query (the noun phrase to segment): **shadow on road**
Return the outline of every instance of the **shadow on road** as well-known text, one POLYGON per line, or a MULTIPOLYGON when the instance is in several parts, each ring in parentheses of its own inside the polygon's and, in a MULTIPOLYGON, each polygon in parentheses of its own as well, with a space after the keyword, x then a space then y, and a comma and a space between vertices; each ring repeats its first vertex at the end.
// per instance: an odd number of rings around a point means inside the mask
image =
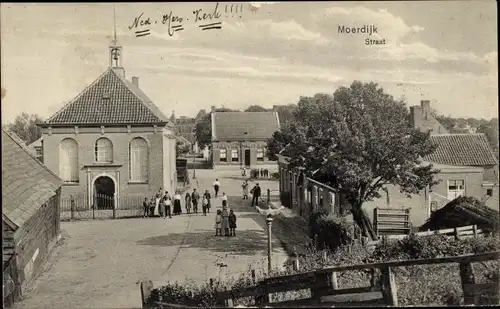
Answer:
POLYGON ((267 247, 267 237, 264 231, 258 230, 246 230, 240 231, 236 230, 236 236, 232 237, 215 236, 215 231, 206 231, 182 233, 170 233, 166 235, 157 236, 145 238, 137 242, 138 245, 161 246, 176 246, 181 245, 185 248, 193 248, 217 252, 229 252, 236 255, 253 255, 264 252, 267 247))

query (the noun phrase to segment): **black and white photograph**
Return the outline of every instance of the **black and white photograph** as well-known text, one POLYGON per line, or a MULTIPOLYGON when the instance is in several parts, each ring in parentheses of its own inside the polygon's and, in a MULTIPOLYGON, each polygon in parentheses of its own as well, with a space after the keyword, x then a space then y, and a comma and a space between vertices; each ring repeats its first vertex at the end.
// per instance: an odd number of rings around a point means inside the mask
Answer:
POLYGON ((489 0, 463 1, 368 1, 17 3, 0 3, 3 306, 11 309, 202 308, 489 306, 500 305, 500 237, 497 2, 489 0))

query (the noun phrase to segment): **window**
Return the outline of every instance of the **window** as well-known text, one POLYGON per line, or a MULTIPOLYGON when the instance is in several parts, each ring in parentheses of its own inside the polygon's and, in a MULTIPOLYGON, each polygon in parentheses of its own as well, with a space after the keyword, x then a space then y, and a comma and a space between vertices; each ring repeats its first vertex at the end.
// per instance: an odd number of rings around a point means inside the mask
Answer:
POLYGON ((65 182, 72 182, 76 183, 79 182, 78 157, 78 145, 75 139, 67 138, 62 140, 59 146, 59 175, 61 179, 65 182))
POLYGON ((449 200, 452 200, 459 196, 464 195, 465 191, 464 182, 464 180, 448 180, 448 192, 447 196, 449 200))
POLYGON ((148 155, 148 145, 146 141, 142 138, 135 138, 130 142, 129 149, 129 177, 130 181, 135 182, 148 182, 148 163, 149 159, 148 155))
POLYGON ((220 162, 227 162, 227 150, 225 149, 220 149, 220 162))
POLYGON ((95 146, 95 161, 98 162, 104 162, 109 163, 113 162, 113 147, 112 143, 109 139, 105 138, 101 138, 96 141, 95 146))
POLYGON ((264 150, 262 148, 258 148, 257 151, 257 161, 264 161, 264 150))
POLYGON ((42 156, 42 147, 35 147, 36 155, 37 157, 42 156))
POLYGON ((238 149, 232 149, 231 152, 231 158, 232 162, 238 162, 238 149))

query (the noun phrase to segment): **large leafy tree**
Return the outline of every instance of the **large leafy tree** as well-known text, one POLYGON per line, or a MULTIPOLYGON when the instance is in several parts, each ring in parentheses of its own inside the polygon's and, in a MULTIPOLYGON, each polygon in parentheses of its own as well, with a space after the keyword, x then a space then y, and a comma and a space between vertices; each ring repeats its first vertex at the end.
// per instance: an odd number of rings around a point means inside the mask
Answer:
POLYGON ((487 137, 489 141, 491 147, 498 159, 499 155, 499 127, 498 118, 493 118, 489 121, 485 121, 480 124, 477 129, 478 134, 479 133, 484 133, 487 137))
POLYGON ((245 109, 245 112, 265 112, 270 111, 270 110, 263 107, 259 105, 252 105, 245 109))
MULTIPOLYGON (((205 146, 209 146, 211 143, 212 134, 211 129, 211 112, 203 116, 196 124, 195 129, 195 136, 199 146, 202 150, 205 146)), ((228 108, 222 107, 215 110, 217 112, 226 112, 237 111, 228 108)))
POLYGON ((20 114, 22 115, 17 116, 13 122, 7 125, 8 129, 13 132, 17 135, 28 144, 32 143, 38 139, 42 136, 42 129, 35 124, 43 122, 42 118, 37 115, 25 113, 20 114))
POLYGON ((435 184, 433 177, 438 171, 430 165, 421 164, 421 158, 433 152, 436 148, 430 142, 428 133, 422 133, 411 128, 408 121, 409 114, 404 102, 396 101, 374 83, 365 84, 356 81, 349 87, 341 87, 332 95, 318 94, 313 97, 301 97, 294 115, 296 120, 285 126, 268 141, 268 151, 273 155, 285 146, 290 159, 289 163, 291 168, 301 168, 306 176, 315 178, 335 189, 351 207, 351 212, 355 221, 362 229, 365 236, 375 237, 372 225, 366 213, 362 208, 364 202, 381 197, 381 192, 389 185, 398 186, 402 192, 409 196, 419 192, 427 186, 435 184))

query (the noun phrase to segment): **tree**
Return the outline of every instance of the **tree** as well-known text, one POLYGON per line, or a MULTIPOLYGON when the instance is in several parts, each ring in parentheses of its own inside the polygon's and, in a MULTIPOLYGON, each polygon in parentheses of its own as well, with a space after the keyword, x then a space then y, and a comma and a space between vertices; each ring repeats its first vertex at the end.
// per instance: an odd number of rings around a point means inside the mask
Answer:
POLYGON ((244 111, 247 112, 266 112, 271 110, 269 109, 267 109, 261 106, 257 105, 251 105, 244 111))
POLYGON ((497 158, 499 157, 499 129, 498 118, 492 118, 489 122, 485 122, 481 123, 477 129, 478 134, 479 133, 484 133, 489 141, 491 147, 497 158))
POLYGON ((409 113, 403 101, 396 101, 374 83, 365 84, 355 81, 349 88, 341 87, 333 95, 317 94, 313 97, 301 97, 294 115, 296 120, 274 134, 268 143, 268 151, 275 155, 277 150, 287 145, 287 154, 290 168, 302 168, 305 176, 315 178, 333 188, 350 205, 353 218, 362 230, 365 236, 375 237, 372 225, 366 213, 362 208, 363 203, 381 197, 381 191, 389 185, 399 186, 401 192, 408 196, 418 193, 426 187, 435 183, 433 176, 439 172, 430 165, 421 164, 421 158, 433 152, 436 146, 430 142, 429 133, 423 133, 411 128, 408 120, 409 113))
POLYGON ((295 119, 293 112, 297 107, 297 105, 295 104, 290 104, 286 105, 278 106, 277 109, 278 114, 281 125, 292 121, 295 119))
POLYGON ((42 118, 35 114, 22 113, 19 117, 18 115, 13 122, 7 125, 8 129, 13 132, 17 135, 28 144, 30 144, 38 139, 42 136, 42 128, 38 127, 36 124, 43 122, 42 118))
POLYGON ((189 153, 190 149, 191 148, 189 144, 186 144, 177 142, 176 145, 176 157, 178 158, 185 155, 185 154, 189 153))
MULTIPOLYGON (((196 124, 195 129, 195 133, 196 141, 198 142, 198 146, 202 149, 206 146, 211 144, 212 133, 211 130, 212 125, 211 124, 211 113, 210 113, 203 116, 196 124)), ((217 112, 226 112, 237 111, 223 107, 215 110, 217 112)))

